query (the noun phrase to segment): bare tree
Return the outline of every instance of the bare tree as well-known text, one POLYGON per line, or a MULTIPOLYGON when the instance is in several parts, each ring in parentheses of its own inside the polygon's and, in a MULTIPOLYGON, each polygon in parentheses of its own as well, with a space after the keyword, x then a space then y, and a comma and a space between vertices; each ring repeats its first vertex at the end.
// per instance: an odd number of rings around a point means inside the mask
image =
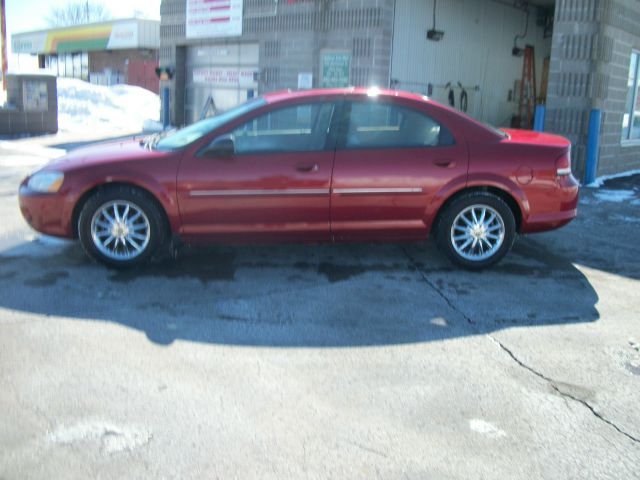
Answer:
POLYGON ((104 4, 87 0, 77 0, 69 2, 66 6, 60 7, 51 7, 49 14, 46 18, 49 25, 55 27, 68 26, 101 21, 111 18, 111 14, 104 4))

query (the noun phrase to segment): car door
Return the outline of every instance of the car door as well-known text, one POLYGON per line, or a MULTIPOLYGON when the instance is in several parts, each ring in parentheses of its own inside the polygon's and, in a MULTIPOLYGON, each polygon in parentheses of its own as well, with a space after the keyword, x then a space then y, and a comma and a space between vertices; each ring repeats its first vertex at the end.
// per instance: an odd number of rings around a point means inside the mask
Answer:
POLYGON ((463 141, 458 141, 444 124, 422 111, 392 101, 374 98, 360 101, 356 100, 345 102, 342 129, 335 154, 331 199, 331 227, 334 241, 419 239, 427 236, 427 208, 434 196, 443 186, 457 178, 465 178, 467 173, 467 150, 463 141))
POLYGON ((328 145, 328 132, 335 104, 328 102, 317 102, 285 106, 258 114, 231 131, 212 141, 213 145, 233 141, 234 150, 226 155, 209 154, 206 147, 182 159, 177 185, 182 224, 181 234, 191 241, 200 239, 241 242, 258 241, 327 241, 330 235, 329 224, 330 181, 335 145, 328 145))

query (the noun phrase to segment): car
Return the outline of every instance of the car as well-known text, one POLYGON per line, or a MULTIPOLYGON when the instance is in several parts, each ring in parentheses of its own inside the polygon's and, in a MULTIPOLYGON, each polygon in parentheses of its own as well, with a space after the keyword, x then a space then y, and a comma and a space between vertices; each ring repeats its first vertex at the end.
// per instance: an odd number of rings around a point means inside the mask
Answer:
POLYGON ((114 268, 139 266, 176 244, 308 242, 422 241, 432 236, 449 259, 461 267, 478 270, 496 264, 511 248, 517 235, 551 230, 569 223, 577 214, 579 184, 571 173, 571 142, 557 135, 521 130, 500 130, 483 124, 458 111, 417 94, 369 87, 270 92, 231 109, 167 134, 76 149, 24 179, 19 190, 20 209, 25 219, 35 230, 50 235, 78 239, 89 256, 114 268))

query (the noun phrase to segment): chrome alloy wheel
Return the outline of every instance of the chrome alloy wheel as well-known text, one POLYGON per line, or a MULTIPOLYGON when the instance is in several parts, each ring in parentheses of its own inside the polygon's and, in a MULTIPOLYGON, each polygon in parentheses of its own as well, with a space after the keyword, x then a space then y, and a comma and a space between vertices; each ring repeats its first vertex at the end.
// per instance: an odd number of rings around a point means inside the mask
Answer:
POLYGON ((467 207, 456 216, 453 222, 450 236, 452 245, 458 255, 470 261, 481 261, 492 257, 500 248, 503 243, 505 235, 505 224, 500 214, 490 206, 478 204, 467 207))
POLYGON ((114 260, 130 260, 136 258, 144 252, 150 240, 151 232, 149 220, 143 210, 133 203, 125 200, 117 200, 106 203, 96 210, 91 221, 91 235, 96 248, 107 257, 114 260))

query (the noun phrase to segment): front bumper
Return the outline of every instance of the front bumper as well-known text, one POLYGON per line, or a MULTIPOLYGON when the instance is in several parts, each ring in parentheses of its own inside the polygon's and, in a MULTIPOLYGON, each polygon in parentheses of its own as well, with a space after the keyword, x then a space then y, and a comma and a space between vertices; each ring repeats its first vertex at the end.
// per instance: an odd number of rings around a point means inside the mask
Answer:
POLYGON ((68 205, 64 196, 58 193, 45 193, 35 192, 29 188, 23 183, 19 190, 19 203, 22 215, 30 226, 34 229, 42 233, 49 235, 68 238, 72 238, 73 236, 70 226, 71 222, 66 213, 68 209, 68 205))

